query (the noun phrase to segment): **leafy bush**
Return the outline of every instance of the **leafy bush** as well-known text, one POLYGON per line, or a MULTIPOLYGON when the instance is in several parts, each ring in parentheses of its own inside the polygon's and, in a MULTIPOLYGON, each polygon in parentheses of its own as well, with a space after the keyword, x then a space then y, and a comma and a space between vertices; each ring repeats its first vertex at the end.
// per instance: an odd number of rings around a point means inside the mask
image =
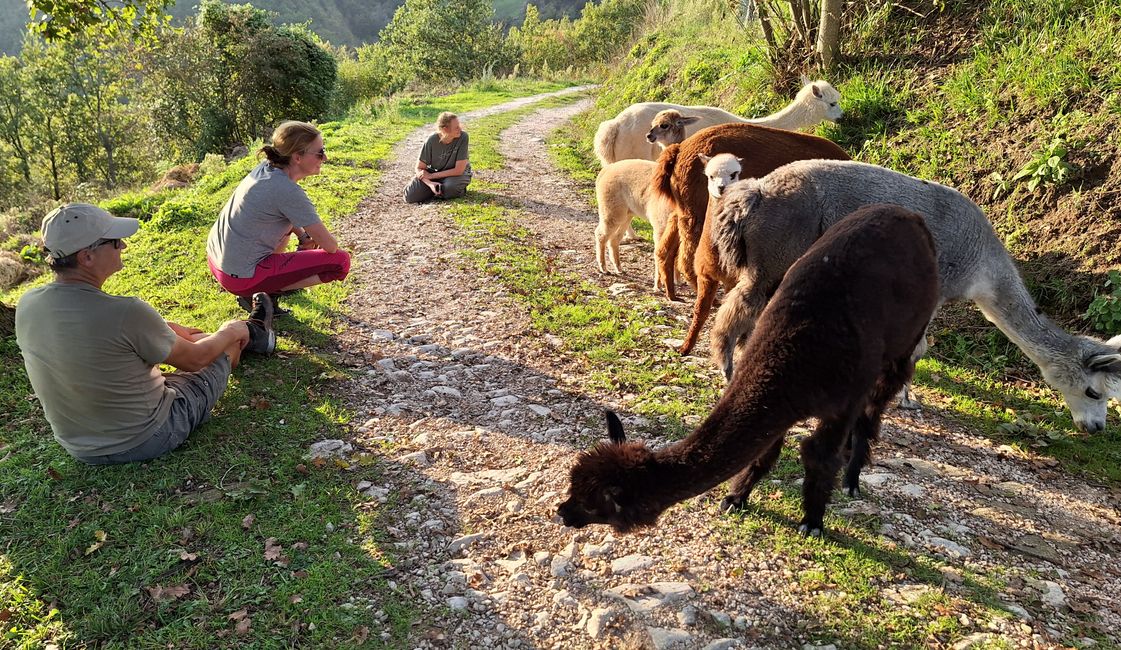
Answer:
POLYGON ((1092 327, 1098 331, 1111 334, 1121 332, 1121 271, 1110 271, 1104 286, 1104 291, 1097 294, 1090 304, 1085 315, 1092 327))
POLYGON ((198 171, 199 175, 199 179, 221 173, 226 169, 227 165, 225 159, 222 155, 212 153, 208 153, 199 165, 198 171))
POLYGON ((122 194, 102 203, 101 207, 113 214, 120 217, 134 218, 143 221, 148 221, 156 214, 158 209, 170 198, 171 192, 164 191, 153 194, 142 192, 134 192, 122 194))
POLYGON ((168 231, 194 227, 200 227, 210 225, 214 220, 216 216, 199 204, 189 200, 168 202, 160 206, 151 219, 151 228, 160 231, 168 231))

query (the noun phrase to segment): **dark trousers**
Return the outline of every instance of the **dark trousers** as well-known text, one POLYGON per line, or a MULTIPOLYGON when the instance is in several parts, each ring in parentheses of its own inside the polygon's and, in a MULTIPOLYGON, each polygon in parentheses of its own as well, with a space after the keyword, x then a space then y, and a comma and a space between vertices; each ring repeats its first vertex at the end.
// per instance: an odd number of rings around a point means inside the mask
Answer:
MULTIPOLYGON (((435 198, 448 199, 458 198, 465 195, 467 187, 471 180, 471 174, 467 173, 460 176, 447 177, 437 180, 441 185, 441 195, 435 198)), ((420 179, 414 177, 404 191, 404 198, 407 203, 420 203, 431 199, 435 196, 431 189, 420 179)))

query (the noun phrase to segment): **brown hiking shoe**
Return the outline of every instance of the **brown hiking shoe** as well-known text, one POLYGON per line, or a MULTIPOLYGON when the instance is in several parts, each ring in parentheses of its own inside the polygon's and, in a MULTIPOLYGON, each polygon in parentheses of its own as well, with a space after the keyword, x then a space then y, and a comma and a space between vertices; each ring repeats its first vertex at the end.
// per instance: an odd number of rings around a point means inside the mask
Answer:
POLYGON ((260 354, 270 354, 275 350, 276 340, 275 333, 273 329, 273 303, 267 293, 259 292, 252 296, 252 309, 246 322, 250 333, 250 340, 245 350, 260 354))

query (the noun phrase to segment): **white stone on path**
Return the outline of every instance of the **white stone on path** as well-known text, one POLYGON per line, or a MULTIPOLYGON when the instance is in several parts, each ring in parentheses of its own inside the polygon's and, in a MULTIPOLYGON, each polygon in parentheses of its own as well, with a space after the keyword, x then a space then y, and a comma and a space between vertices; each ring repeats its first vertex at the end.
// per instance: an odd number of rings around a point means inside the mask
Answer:
POLYGON ((353 447, 350 443, 337 439, 330 439, 313 443, 305 457, 311 460, 322 458, 326 459, 344 456, 353 451, 353 447))
POLYGON ((1029 584, 1042 594, 1041 599, 1047 604, 1057 609, 1067 606, 1067 599, 1061 587, 1053 581, 1028 579, 1029 584))
POLYGON ((899 488, 899 491, 906 496, 914 498, 922 498, 925 494, 925 490, 922 486, 914 484, 908 484, 899 488))
POLYGON ((569 566, 570 566, 568 559, 561 555, 558 555, 552 558, 550 569, 550 574, 554 577, 562 577, 567 575, 569 566))
POLYGON ((621 599, 635 613, 641 615, 647 614, 655 609, 685 600, 694 594, 693 588, 686 583, 676 582, 659 582, 646 585, 625 584, 606 590, 603 594, 621 599))
POLYGON ((495 407, 505 407, 517 404, 521 400, 517 396, 511 395, 503 395, 505 396, 495 397, 490 400, 495 407))
POLYGON ((608 626, 614 616, 613 610, 606 608, 597 608, 591 612, 586 628, 589 635, 594 639, 598 639, 602 637, 608 626))
POLYGON ((613 574, 622 575, 653 566, 655 560, 651 557, 634 554, 613 560, 611 564, 611 570, 613 574))
POLYGON ((425 452, 423 450, 404 455, 398 458, 398 461, 402 463, 409 463, 417 465, 419 467, 427 467, 430 463, 425 452))
POLYGON ((668 650, 677 645, 688 645, 692 638, 691 634, 685 630, 675 629, 655 628, 649 627, 647 630, 653 643, 653 647, 657 650, 668 650))
POLYGON ((717 639, 704 646, 702 650, 728 650, 735 647, 737 642, 735 639, 725 638, 717 639))
POLYGON ((543 417, 547 417, 552 413, 551 409, 542 405, 530 404, 527 408, 537 415, 543 417))
POLYGON ((462 393, 458 390, 449 386, 438 385, 431 388, 432 391, 438 394, 457 399, 462 399, 462 393))
POLYGON ((467 598, 460 596, 448 598, 447 603, 450 609, 457 611, 465 610, 469 607, 469 602, 467 598))
POLYGON ((971 551, 967 548, 955 542, 939 537, 934 536, 926 539, 928 543, 945 551, 951 555, 959 557, 967 557, 971 555, 971 551))
POLYGON ((475 533, 457 538, 451 542, 448 549, 450 554, 454 554, 467 547, 485 536, 485 533, 475 533))

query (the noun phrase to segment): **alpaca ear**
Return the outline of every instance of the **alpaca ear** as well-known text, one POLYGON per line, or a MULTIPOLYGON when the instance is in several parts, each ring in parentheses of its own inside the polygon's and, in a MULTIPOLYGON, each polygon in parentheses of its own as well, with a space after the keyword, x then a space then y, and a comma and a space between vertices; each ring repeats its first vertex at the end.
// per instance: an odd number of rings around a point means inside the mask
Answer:
POLYGON ((814 84, 812 87, 812 91, 815 97, 819 98, 823 98, 823 94, 818 85, 814 84))
POLYGON ((605 416, 607 423, 609 440, 614 444, 620 444, 625 443, 626 439, 622 423, 616 414, 610 410, 605 410, 605 416))
POLYGON ((800 83, 803 87, 811 82, 805 73, 800 74, 800 83))
POLYGON ((679 121, 680 126, 685 126, 697 122, 702 118, 699 116, 683 116, 679 121))
POLYGON ((1121 335, 1117 335, 1105 342, 1105 345, 1111 348, 1117 349, 1121 352, 1121 335))
POLYGON ((744 159, 740 157, 736 157, 737 162, 741 164, 741 166, 744 161, 744 159))
POLYGON ((1087 368, 1093 371, 1116 373, 1114 372, 1121 372, 1121 354, 1099 354, 1089 357, 1086 361, 1087 368))
POLYGON ((698 154, 699 159, 703 162, 702 163, 707 165, 711 160, 712 158, 704 154, 698 154))

